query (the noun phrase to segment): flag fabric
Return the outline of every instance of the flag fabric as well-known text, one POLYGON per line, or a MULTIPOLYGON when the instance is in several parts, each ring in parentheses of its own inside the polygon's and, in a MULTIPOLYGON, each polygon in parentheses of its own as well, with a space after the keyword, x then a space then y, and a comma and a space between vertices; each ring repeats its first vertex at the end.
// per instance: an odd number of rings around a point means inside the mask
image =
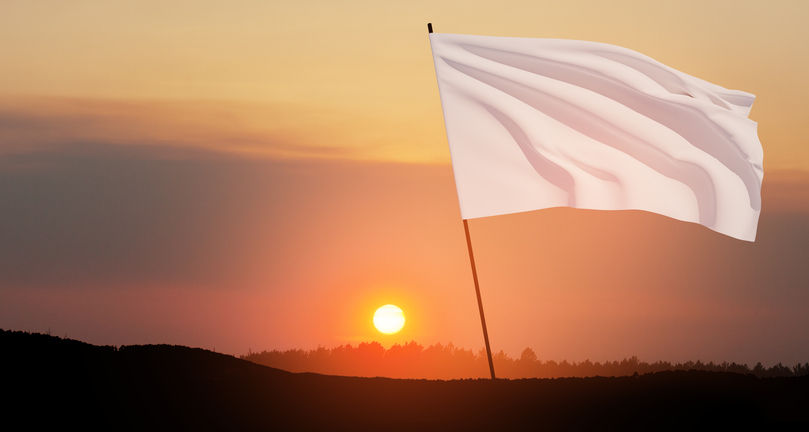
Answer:
POLYGON ((729 90, 684 73, 631 50, 603 43, 569 40, 496 37, 431 33, 430 40, 462 217, 468 219, 555 207, 609 210, 634 209, 643 210, 702 225, 738 239, 754 241, 760 212, 763 150, 757 135, 757 124, 748 117, 755 95, 740 91, 729 90))

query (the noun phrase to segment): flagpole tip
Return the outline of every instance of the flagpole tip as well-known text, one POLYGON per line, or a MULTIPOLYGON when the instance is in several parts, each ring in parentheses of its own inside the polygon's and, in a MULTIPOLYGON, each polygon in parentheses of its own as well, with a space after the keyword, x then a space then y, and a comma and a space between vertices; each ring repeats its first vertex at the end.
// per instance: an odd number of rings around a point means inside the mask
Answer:
POLYGON ((427 24, 428 32, 429 33, 433 33, 433 31, 432 24, 430 23, 427 24))

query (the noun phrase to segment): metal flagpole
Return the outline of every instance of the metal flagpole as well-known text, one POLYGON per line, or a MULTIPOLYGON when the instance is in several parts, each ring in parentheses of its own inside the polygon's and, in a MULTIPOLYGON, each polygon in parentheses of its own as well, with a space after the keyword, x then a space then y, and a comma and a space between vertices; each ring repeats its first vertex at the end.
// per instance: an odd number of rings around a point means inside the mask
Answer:
MULTIPOLYGON (((485 345, 491 377, 492 379, 496 379, 493 363, 493 360, 488 335, 486 323, 483 308, 479 285, 473 253, 467 220, 463 219, 464 228, 466 237, 474 283, 483 332, 485 345)), ((427 25, 429 33, 433 33, 432 23, 428 23, 427 25)))

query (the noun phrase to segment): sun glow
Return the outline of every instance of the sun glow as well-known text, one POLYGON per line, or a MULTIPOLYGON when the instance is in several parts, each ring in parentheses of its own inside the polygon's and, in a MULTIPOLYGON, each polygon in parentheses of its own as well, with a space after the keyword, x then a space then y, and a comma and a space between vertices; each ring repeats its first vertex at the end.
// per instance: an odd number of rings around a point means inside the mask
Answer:
POLYGON ((387 304, 377 309, 374 315, 373 320, 374 325, 382 334, 394 334, 400 331, 403 327, 405 323, 405 317, 403 311, 395 305, 387 304))

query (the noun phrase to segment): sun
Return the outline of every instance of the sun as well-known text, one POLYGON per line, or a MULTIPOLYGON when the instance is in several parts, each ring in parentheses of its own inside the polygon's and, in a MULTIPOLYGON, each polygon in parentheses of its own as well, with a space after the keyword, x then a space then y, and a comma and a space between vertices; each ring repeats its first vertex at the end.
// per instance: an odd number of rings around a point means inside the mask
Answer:
POLYGON ((405 323, 405 317, 403 311, 398 307, 391 304, 387 304, 377 309, 374 315, 373 320, 374 325, 382 334, 394 334, 400 331, 403 327, 405 323))

